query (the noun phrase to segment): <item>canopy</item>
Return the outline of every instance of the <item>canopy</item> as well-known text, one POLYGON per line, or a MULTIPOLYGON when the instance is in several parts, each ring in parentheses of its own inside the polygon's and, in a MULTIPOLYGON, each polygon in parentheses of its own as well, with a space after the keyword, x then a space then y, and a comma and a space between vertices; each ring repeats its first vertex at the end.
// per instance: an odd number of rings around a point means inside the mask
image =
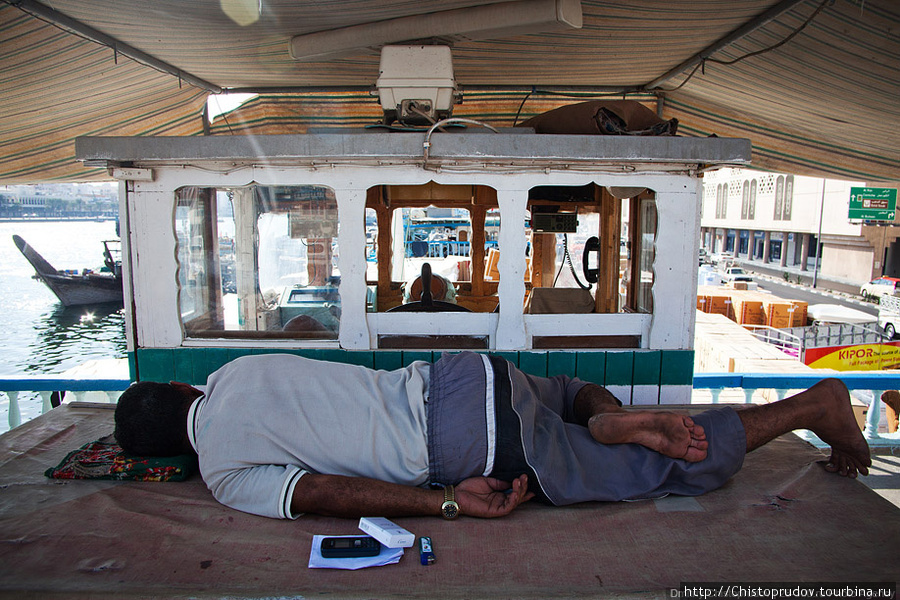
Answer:
MULTIPOLYGON (((521 35, 509 30, 470 40, 466 34, 431 35, 427 41, 451 42, 455 77, 466 96, 454 114, 506 126, 554 106, 609 94, 642 100, 667 119, 678 118, 680 135, 750 138, 754 168, 872 182, 895 180, 900 169, 897 130, 900 114, 900 6, 893 0, 698 0, 684 4, 660 0, 581 0, 582 26, 521 35)), ((379 44, 333 56, 294 61, 289 48, 293 36, 430 13, 449 28, 459 26, 447 11, 489 4, 517 6, 542 1, 450 0, 266 0, 158 0, 146 3, 56 0, 42 4, 33 0, 2 0, 0 13, 0 184, 109 179, 105 170, 87 168, 74 160, 74 138, 85 135, 204 135, 204 104, 209 93, 262 92, 265 96, 251 109, 214 125, 210 134, 247 134, 288 130, 296 134, 314 126, 356 127, 377 121, 382 112, 370 92, 379 74, 379 44)))

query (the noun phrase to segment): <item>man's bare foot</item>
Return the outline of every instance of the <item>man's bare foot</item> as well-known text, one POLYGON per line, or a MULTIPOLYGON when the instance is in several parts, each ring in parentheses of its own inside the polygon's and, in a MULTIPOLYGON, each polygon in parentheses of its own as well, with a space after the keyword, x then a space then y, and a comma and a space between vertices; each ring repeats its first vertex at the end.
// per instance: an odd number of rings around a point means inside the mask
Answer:
POLYGON ((808 427, 821 439, 832 447, 831 457, 825 467, 830 472, 836 472, 843 476, 856 477, 858 473, 868 476, 868 468, 871 464, 869 447, 857 423, 851 406, 849 394, 842 382, 835 380, 824 380, 809 390, 816 393, 818 400, 817 407, 820 411, 808 427))
POLYGON ((667 456, 686 460, 690 462, 699 462, 706 458, 708 445, 703 427, 694 423, 690 417, 670 412, 654 411, 624 411, 598 414, 592 417, 588 424, 589 431, 594 439, 603 444, 636 443, 667 456))

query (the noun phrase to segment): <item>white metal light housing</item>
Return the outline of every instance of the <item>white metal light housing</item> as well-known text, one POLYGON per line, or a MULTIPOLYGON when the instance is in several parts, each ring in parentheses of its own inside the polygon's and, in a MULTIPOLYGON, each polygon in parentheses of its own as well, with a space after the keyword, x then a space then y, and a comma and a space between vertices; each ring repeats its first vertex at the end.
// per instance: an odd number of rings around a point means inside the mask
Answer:
POLYGON ((380 75, 376 83, 386 123, 398 120, 406 124, 427 124, 450 116, 456 93, 456 83, 454 79, 451 51, 448 46, 384 46, 381 53, 380 75))
POLYGON ((380 47, 387 44, 437 38, 444 40, 465 39, 492 39, 541 32, 581 28, 583 20, 580 0, 515 0, 511 1, 409 16, 295 36, 290 41, 290 54, 293 59, 308 61, 332 59, 336 56, 354 54, 363 49, 380 47))

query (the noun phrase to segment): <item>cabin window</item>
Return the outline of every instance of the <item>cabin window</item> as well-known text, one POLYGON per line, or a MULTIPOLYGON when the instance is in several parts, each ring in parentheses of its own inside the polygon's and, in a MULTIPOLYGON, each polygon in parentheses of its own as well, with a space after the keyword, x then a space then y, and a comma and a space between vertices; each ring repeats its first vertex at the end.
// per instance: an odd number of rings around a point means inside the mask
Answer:
POLYGON ((639 243, 636 263, 637 267, 636 271, 634 311, 642 313, 653 313, 653 302, 652 289, 654 281, 653 265, 655 258, 656 247, 655 242, 658 220, 655 200, 651 198, 642 198, 637 201, 638 212, 636 222, 638 229, 636 237, 639 243))
POLYGON ((422 185, 386 185, 368 190, 367 207, 367 253, 367 269, 368 295, 377 299, 373 303, 378 312, 396 311, 429 312, 445 310, 455 312, 490 312, 497 308, 497 264, 500 218, 495 191, 485 186, 431 184, 422 185), (426 264, 430 270, 432 299, 444 306, 422 307, 423 269, 426 264))
POLYGON ((340 319, 339 274, 336 264, 338 223, 337 203, 333 190, 320 186, 252 186, 236 188, 183 188, 177 191, 175 222, 179 261, 178 280, 182 322, 187 337, 302 338, 319 339, 337 339, 340 319))
POLYGON ((627 271, 627 244, 624 236, 627 229, 627 212, 622 201, 594 183, 583 186, 543 186, 529 191, 530 223, 528 249, 528 279, 529 296, 526 302, 526 312, 531 314, 616 313, 623 304, 620 295, 620 283, 627 271))

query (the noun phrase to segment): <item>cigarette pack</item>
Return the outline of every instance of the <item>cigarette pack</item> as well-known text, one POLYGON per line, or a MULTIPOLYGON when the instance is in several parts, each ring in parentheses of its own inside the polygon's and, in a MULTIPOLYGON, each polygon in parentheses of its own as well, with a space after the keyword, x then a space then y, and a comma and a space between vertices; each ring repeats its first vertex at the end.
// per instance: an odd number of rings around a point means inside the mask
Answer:
POLYGON ((388 548, 405 548, 410 547, 414 544, 415 538, 414 534, 383 517, 362 517, 359 523, 359 529, 376 539, 388 548))

